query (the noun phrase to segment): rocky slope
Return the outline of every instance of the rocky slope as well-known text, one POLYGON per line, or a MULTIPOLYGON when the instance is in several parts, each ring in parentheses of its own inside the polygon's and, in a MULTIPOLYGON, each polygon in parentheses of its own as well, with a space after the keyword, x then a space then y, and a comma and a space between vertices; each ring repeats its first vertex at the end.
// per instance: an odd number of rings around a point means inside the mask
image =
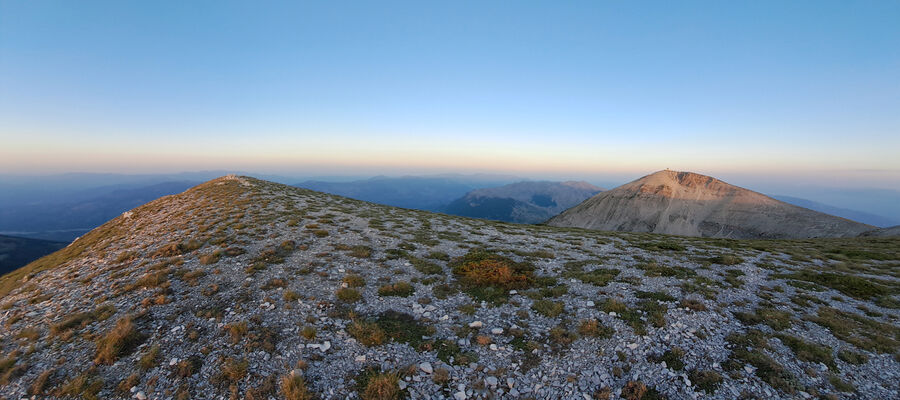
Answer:
POLYGON ((549 220, 548 225, 563 227, 576 227, 614 231, 646 232, 706 237, 755 239, 766 238, 854 237, 875 227, 791 205, 752 191, 728 184, 714 178, 694 173, 663 170, 597 195, 549 220))
POLYGON ((454 215, 519 223, 540 223, 579 203, 603 190, 586 182, 555 182, 540 181, 536 182, 520 182, 493 188, 478 189, 470 192, 448 205, 444 212, 454 215))
POLYGON ((0 278, 0 398, 268 399, 527 398, 551 399, 838 398, 885 399, 900 396, 899 238, 824 239, 800 241, 734 241, 507 224, 386 207, 242 177, 225 177, 139 207, 106 223, 64 249, 0 278))

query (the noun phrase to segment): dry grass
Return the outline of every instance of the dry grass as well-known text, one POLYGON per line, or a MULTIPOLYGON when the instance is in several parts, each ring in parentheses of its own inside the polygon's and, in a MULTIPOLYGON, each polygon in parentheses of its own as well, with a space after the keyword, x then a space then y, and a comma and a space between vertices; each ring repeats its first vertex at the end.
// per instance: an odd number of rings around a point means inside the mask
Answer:
POLYGON ((390 284, 379 287, 378 292, 379 296, 391 296, 406 297, 410 296, 415 293, 415 289, 409 282, 401 281, 393 284, 390 284))
POLYGON ((342 282, 348 284, 346 285, 352 288, 356 288, 365 286, 365 279, 361 275, 355 274, 349 274, 342 279, 342 282))
POLYGON ((609 338, 616 332, 613 328, 601 325, 599 321, 595 319, 585 319, 580 321, 577 330, 580 335, 588 337, 603 338, 609 338))
POLYGON ((530 268, 523 264, 515 262, 505 257, 484 251, 475 251, 454 262, 453 273, 459 276, 464 284, 475 286, 488 286, 502 288, 507 290, 514 289, 521 289, 530 286, 533 279, 530 268))
POLYGON ((96 372, 92 369, 70 380, 57 390, 55 395, 59 397, 80 398, 87 400, 98 400, 97 395, 102 388, 104 384, 103 380, 96 377, 96 372))
POLYGON ((355 289, 347 287, 349 288, 341 288, 336 291, 336 297, 341 301, 347 303, 351 303, 356 302, 362 299, 362 295, 355 289))
POLYGON ((383 344, 386 339, 386 333, 376 323, 372 322, 354 321, 347 329, 348 334, 349 334, 362 344, 366 346, 374 346, 383 344))
POLYGON ((646 394, 648 390, 645 384, 641 382, 637 381, 629 381, 622 390, 622 397, 627 400, 639 400, 643 399, 646 394))
POLYGON ((121 356, 126 354, 133 350, 143 339, 143 335, 138 332, 134 325, 131 317, 127 316, 118 320, 115 327, 97 341, 97 350, 94 361, 100 364, 112 364, 121 356))
POLYGON ((304 378, 298 375, 290 374, 281 378, 281 392, 285 400, 312 400, 314 397, 307 387, 304 378))
POLYGON ((223 253, 221 250, 215 250, 215 251, 200 256, 199 259, 200 264, 205 265, 209 265, 217 263, 220 259, 223 253))
POLYGON ((402 392, 399 386, 399 374, 395 372, 383 372, 373 374, 367 377, 364 387, 360 394, 361 400, 397 400, 401 398, 402 392))
POLYGON ((146 370, 151 368, 155 366, 160 352, 160 348, 158 345, 154 345, 149 349, 142 355, 138 362, 138 365, 141 369, 146 370))
POLYGON ((249 363, 246 359, 240 359, 240 360, 228 357, 224 361, 221 367, 220 380, 224 382, 235 383, 241 381, 247 374, 249 363))
POLYGON ((114 314, 116 310, 113 306, 106 304, 108 305, 103 305, 90 312, 75 313, 67 317, 60 322, 51 326, 50 332, 54 335, 60 335, 72 330, 81 329, 94 322, 105 320, 114 314))
POLYGON ((48 369, 43 372, 33 381, 28 390, 28 394, 34 396, 39 396, 44 394, 49 382, 51 378, 55 372, 55 369, 48 369))

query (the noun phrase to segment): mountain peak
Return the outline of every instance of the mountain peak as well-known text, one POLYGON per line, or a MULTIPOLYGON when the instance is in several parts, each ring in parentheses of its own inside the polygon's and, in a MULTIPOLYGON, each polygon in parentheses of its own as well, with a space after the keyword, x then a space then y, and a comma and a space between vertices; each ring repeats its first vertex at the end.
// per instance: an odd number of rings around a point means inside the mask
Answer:
POLYGON ((741 238, 795 238, 855 236, 874 227, 791 205, 750 190, 729 184, 715 178, 692 172, 662 170, 597 195, 551 219, 547 223, 557 226, 569 226, 596 229, 662 233, 695 236, 741 238))
POLYGON ((697 173, 692 172, 668 170, 661 170, 637 180, 637 182, 678 185, 689 187, 703 187, 718 184, 726 184, 715 178, 697 173))

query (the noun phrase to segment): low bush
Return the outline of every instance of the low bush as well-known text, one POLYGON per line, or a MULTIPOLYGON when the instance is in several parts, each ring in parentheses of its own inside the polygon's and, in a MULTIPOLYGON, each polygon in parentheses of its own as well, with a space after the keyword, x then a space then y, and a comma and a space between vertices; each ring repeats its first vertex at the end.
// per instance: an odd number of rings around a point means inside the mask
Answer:
POLYGON ((464 291, 478 300, 500 303, 506 301, 509 290, 530 288, 534 283, 533 266, 525 262, 520 263, 503 256, 481 249, 471 251, 464 256, 454 259, 450 264, 451 269, 464 291))

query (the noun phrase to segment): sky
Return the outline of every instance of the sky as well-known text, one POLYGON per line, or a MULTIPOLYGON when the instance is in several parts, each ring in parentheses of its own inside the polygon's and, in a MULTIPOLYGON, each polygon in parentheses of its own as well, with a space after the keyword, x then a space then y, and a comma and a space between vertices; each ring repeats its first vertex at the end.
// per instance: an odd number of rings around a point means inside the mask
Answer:
POLYGON ((695 1, 449 2, 107 1, 0 1, 0 174, 83 172, 150 173, 218 169, 301 175, 372 175, 487 172, 532 177, 639 176, 665 168, 694 171, 725 178, 900 189, 900 1, 695 1))

